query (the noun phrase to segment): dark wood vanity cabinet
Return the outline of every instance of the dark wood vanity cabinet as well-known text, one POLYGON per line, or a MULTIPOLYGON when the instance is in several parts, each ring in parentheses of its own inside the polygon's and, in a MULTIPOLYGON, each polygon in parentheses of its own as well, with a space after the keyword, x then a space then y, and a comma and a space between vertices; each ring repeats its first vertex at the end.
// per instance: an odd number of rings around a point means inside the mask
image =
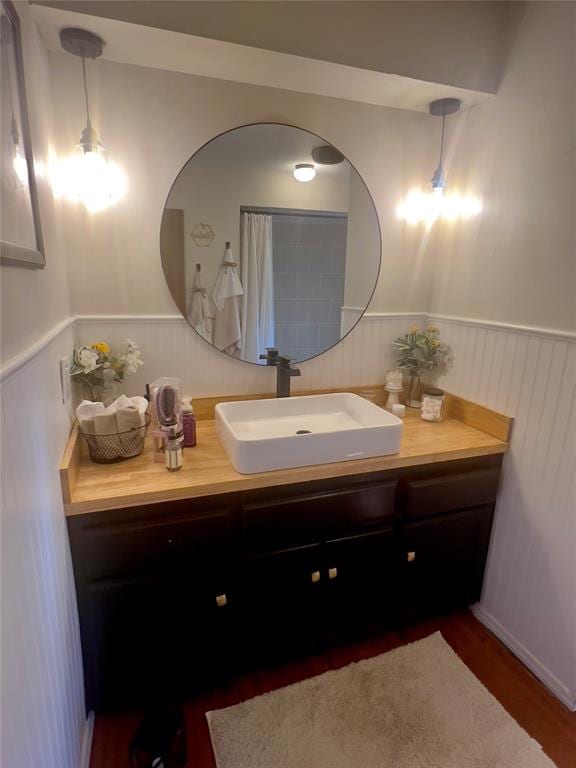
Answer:
POLYGON ((68 523, 78 596, 88 708, 100 710, 144 702, 151 697, 179 694, 226 679, 229 675, 298 654, 315 652, 335 642, 360 635, 375 626, 390 626, 413 617, 472 604, 480 595, 502 459, 497 455, 361 476, 124 509, 69 516, 68 523))

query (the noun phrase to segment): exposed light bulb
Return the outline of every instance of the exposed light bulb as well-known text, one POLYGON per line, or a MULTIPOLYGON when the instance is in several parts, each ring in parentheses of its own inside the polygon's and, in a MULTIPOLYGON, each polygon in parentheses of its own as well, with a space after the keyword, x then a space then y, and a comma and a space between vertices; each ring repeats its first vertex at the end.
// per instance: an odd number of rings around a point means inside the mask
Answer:
POLYGON ((127 180, 123 171, 116 165, 107 161, 104 149, 100 146, 99 151, 79 151, 59 163, 56 174, 55 187, 55 193, 64 197, 72 202, 77 201, 81 202, 89 212, 95 213, 116 203, 125 196, 127 189, 127 180))
POLYGON ((397 211, 397 216, 411 224, 424 223, 430 226, 434 221, 439 220, 453 222, 460 218, 467 219, 479 213, 482 209, 482 202, 477 198, 470 196, 463 196, 455 194, 447 195, 441 187, 437 187, 431 192, 426 193, 418 190, 412 190, 398 206, 397 211))
POLYGON ((293 172, 294 178, 300 182, 306 182, 310 181, 315 178, 316 172, 315 168, 313 164, 305 163, 296 164, 293 172))

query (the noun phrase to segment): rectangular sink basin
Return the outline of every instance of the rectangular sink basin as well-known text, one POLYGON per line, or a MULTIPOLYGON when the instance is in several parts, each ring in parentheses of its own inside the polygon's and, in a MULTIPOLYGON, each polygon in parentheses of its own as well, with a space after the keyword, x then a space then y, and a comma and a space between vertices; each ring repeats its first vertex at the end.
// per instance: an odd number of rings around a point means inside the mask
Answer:
POLYGON ((362 397, 349 393, 331 394, 223 403, 217 405, 215 411, 216 431, 232 464, 239 473, 248 474, 279 469, 300 467, 393 454, 399 451, 403 425, 401 420, 362 397))

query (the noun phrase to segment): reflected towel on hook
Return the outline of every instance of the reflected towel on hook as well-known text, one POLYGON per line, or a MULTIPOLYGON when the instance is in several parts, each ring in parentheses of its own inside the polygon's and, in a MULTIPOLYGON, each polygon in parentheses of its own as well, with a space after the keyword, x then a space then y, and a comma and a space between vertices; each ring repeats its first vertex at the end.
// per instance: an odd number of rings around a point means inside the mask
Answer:
POLYGON ((217 277, 212 294, 212 301, 217 310, 214 321, 214 327, 213 342, 216 347, 230 355, 235 356, 239 353, 241 342, 241 329, 240 298, 244 293, 230 248, 227 242, 224 260, 217 277))
POLYGON ((188 301, 187 312, 188 320, 194 329, 204 338, 211 343, 213 333, 212 326, 215 313, 212 303, 209 297, 204 283, 199 264, 197 264, 188 301))

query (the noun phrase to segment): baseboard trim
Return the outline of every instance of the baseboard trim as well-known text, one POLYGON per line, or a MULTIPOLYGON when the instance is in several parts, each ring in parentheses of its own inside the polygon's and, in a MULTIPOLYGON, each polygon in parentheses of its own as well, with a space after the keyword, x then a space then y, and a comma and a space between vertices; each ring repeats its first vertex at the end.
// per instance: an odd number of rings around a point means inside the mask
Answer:
POLYGON ((576 691, 571 691, 551 672, 517 639, 479 603, 471 607, 474 616, 483 624, 517 656, 525 665, 560 701, 571 710, 576 710, 576 691))
POLYGON ((429 321, 439 321, 445 323, 471 326, 490 330, 494 330, 517 333, 535 336, 542 336, 563 341, 567 341, 576 342, 576 332, 566 331, 558 329, 544 328, 533 326, 510 324, 501 322, 452 316, 431 313, 427 316, 429 321))
POLYGON ((24 351, 8 360, 4 366, 0 369, 0 384, 4 384, 7 380, 17 373, 31 362, 45 349, 62 333, 75 323, 75 316, 70 316, 56 325, 24 351))
POLYGON ((89 711, 84 727, 82 739, 80 756, 78 768, 89 768, 93 738, 95 715, 94 711, 89 711))

